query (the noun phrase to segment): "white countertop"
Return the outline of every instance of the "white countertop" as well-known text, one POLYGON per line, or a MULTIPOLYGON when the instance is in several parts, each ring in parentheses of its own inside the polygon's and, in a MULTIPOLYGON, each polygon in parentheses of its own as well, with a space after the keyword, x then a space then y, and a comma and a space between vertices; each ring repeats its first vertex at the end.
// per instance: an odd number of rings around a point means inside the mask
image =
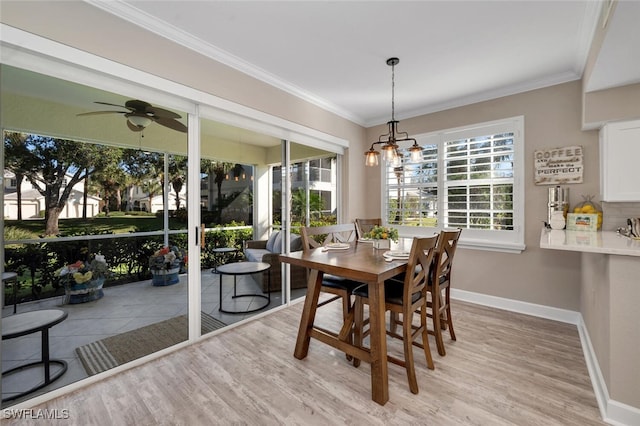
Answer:
POLYGON ((640 240, 637 240, 622 236, 615 232, 609 231, 598 232, 578 231, 550 230, 543 228, 541 232, 540 247, 544 249, 564 250, 569 251, 597 253, 619 255, 636 256, 640 256, 640 240))

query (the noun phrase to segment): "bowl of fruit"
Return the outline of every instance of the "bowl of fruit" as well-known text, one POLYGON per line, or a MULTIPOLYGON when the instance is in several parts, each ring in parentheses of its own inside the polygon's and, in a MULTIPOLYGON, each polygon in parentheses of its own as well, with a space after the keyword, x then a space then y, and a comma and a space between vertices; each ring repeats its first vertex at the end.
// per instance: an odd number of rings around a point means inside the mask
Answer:
POLYGON ((575 206, 572 213, 583 214, 598 214, 597 223, 597 229, 601 228, 603 220, 603 214, 602 209, 599 204, 593 201, 593 196, 587 195, 589 196, 583 196, 583 201, 575 206))

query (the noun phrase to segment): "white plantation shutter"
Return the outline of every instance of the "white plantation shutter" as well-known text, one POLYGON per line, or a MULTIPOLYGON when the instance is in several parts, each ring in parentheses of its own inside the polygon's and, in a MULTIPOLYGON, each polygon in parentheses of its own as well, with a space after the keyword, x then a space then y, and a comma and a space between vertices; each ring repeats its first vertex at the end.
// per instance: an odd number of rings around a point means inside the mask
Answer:
POLYGON ((426 135, 415 136, 423 150, 423 161, 411 164, 408 152, 401 151, 403 163, 398 167, 385 165, 383 215, 390 225, 401 228, 401 234, 409 236, 421 234, 420 228, 427 228, 428 232, 444 228, 463 228, 461 244, 471 246, 520 252, 524 247, 524 188, 523 183, 524 167, 523 156, 524 144, 523 129, 525 120, 521 117, 508 119, 438 132, 426 135))
POLYGON ((418 164, 405 162, 400 168, 387 167, 387 200, 389 207, 387 216, 390 224, 414 226, 436 226, 437 220, 438 168, 437 145, 423 146, 424 161, 418 164))
POLYGON ((513 230, 513 195, 514 173, 514 132, 488 134, 476 137, 445 141, 443 154, 445 163, 444 183, 445 195, 443 216, 444 226, 448 227, 471 228, 490 230, 513 230))

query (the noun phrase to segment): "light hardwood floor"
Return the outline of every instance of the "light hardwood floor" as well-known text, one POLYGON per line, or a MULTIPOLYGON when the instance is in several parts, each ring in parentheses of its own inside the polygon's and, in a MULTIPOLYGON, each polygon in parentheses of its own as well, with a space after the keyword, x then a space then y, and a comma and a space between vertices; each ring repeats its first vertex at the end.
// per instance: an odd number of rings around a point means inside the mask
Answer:
MULTIPOLYGON (((575 326, 455 301, 452 306, 458 342, 451 342, 446 333, 447 356, 439 357, 431 340, 435 371, 427 370, 423 354, 416 348, 416 370, 420 392, 416 395, 410 393, 404 368, 389 365, 389 402, 383 407, 370 400, 370 371, 368 363, 354 369, 342 353, 312 339, 308 357, 303 360, 294 359, 293 353, 302 304, 298 304, 260 319, 223 332, 201 342, 38 406, 33 409, 68 410, 69 418, 58 422, 64 425, 302 425, 581 425, 602 425, 575 326)), ((341 316, 339 304, 333 303, 319 310, 317 323, 335 327, 341 316)), ((14 422, 4 419, 5 424, 43 424, 41 420, 14 422)), ((401 353, 402 347, 389 338, 389 350, 401 353)))

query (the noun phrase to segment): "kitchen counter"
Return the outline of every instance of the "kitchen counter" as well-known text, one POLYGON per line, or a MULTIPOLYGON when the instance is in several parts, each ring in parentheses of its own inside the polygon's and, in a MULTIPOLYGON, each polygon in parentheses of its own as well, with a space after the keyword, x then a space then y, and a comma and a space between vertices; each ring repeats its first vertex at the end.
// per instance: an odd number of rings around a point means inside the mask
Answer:
POLYGON ((540 243, 540 248, 547 249, 562 250, 579 252, 607 254, 630 256, 640 256, 640 240, 633 239, 620 235, 616 232, 610 231, 595 232, 581 231, 549 230, 544 227, 541 232, 540 243))
POLYGON ((585 356, 599 404, 604 408, 605 418, 626 419, 618 424, 640 424, 640 370, 637 366, 640 355, 640 284, 640 241, 619 235, 615 232, 600 232, 549 230, 542 228, 539 246, 543 249, 570 251, 580 253, 580 269, 575 271, 580 277, 580 313, 582 318, 578 325, 583 341, 585 356))

